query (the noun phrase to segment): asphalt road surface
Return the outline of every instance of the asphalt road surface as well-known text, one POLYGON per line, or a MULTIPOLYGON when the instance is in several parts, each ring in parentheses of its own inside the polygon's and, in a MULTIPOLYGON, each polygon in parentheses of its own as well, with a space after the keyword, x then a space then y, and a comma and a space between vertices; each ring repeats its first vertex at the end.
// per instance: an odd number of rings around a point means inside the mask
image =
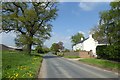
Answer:
POLYGON ((38 76, 38 78, 118 78, 118 74, 113 72, 108 71, 92 66, 76 61, 71 61, 64 58, 58 57, 52 54, 53 53, 49 53, 45 55, 43 61, 42 66, 40 72, 38 76))

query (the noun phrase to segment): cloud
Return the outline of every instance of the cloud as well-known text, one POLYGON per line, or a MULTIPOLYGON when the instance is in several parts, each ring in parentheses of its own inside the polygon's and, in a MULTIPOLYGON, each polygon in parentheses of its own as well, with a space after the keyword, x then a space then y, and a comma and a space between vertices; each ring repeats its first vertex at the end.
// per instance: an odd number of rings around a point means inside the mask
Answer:
POLYGON ((98 4, 99 3, 89 2, 80 2, 79 5, 80 8, 85 11, 90 11, 96 8, 98 4))
POLYGON ((0 44, 4 44, 8 46, 15 46, 15 44, 14 40, 16 36, 16 33, 12 32, 6 33, 2 32, 4 33, 0 33, 0 44))

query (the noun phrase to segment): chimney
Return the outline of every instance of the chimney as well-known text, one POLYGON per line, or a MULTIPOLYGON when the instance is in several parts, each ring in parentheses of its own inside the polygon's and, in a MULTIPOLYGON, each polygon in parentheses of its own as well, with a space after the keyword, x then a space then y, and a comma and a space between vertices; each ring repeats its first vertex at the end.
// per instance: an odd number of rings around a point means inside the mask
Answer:
POLYGON ((92 38, 92 34, 91 35, 90 33, 89 38, 92 38))
POLYGON ((83 38, 83 36, 81 39, 82 42, 83 38))

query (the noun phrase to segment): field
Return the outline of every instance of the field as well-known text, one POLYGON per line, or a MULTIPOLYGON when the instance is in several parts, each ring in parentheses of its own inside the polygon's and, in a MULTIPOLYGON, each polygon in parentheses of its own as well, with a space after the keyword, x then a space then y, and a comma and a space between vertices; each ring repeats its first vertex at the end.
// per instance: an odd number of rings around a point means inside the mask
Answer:
POLYGON ((15 78, 13 79, 20 78, 36 78, 39 70, 39 68, 41 65, 42 60, 42 56, 38 54, 36 55, 35 53, 31 55, 31 56, 24 53, 25 52, 12 51, 8 52, 10 51, 3 51, 2 54, 2 78, 15 78))
POLYGON ((91 65, 96 66, 109 70, 118 72, 119 70, 120 72, 120 64, 117 62, 110 61, 106 60, 98 59, 80 59, 79 61, 86 63, 91 65))

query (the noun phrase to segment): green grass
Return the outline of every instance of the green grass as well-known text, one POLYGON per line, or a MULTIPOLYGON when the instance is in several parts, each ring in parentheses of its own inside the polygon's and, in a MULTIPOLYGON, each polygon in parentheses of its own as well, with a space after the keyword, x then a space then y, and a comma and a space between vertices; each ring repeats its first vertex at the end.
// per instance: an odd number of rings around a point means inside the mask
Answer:
POLYGON ((66 58, 81 58, 78 56, 63 56, 66 58))
POLYGON ((34 78, 36 77, 40 66, 42 61, 42 56, 38 55, 40 54, 35 54, 35 53, 31 56, 22 52, 13 51, 7 52, 9 51, 3 51, 2 54, 2 67, 3 65, 2 70, 2 78, 34 78))
POLYGON ((79 61, 85 62, 85 63, 96 66, 106 69, 114 71, 118 71, 116 72, 120 71, 120 64, 117 62, 110 61, 106 60, 98 59, 80 59, 79 61))

